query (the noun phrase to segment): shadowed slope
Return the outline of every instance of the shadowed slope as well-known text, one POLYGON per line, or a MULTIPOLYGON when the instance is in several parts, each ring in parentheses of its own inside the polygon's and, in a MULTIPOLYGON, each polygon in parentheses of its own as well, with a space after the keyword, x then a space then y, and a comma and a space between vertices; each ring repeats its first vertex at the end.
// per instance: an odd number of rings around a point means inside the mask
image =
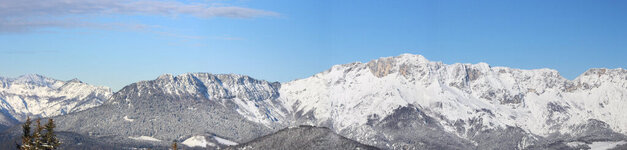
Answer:
POLYGON ((249 142, 227 148, 230 149, 297 149, 304 150, 335 149, 377 149, 376 147, 368 146, 344 137, 335 133, 329 129, 324 127, 302 126, 283 129, 275 133, 264 136, 249 142))

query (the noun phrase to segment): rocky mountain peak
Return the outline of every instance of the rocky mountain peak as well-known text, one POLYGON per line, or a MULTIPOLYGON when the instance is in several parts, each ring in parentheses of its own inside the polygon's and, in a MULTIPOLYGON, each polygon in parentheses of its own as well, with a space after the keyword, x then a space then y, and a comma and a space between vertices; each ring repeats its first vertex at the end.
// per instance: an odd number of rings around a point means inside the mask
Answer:
POLYGON ((44 76, 39 74, 24 74, 26 75, 22 75, 17 78, 17 80, 32 80, 30 81, 38 80, 42 80, 48 78, 44 76))
POLYGON ((580 77, 595 77, 600 78, 604 76, 610 78, 622 78, 623 80, 627 80, 627 70, 622 68, 611 69, 603 68, 592 68, 583 73, 580 77))
MULTIPOLYGON (((404 54, 399 56, 379 58, 365 63, 354 63, 343 65, 336 65, 329 70, 311 77, 286 83, 281 87, 281 96, 284 102, 305 119, 312 118, 318 119, 317 124, 328 125, 339 131, 350 130, 365 130, 363 125, 370 120, 380 120, 391 113, 394 108, 412 105, 420 109, 425 110, 425 114, 440 122, 443 128, 459 130, 451 133, 463 137, 474 131, 469 127, 478 126, 485 129, 499 130, 508 126, 518 127, 527 132, 538 135, 546 135, 559 130, 563 133, 573 130, 568 126, 576 125, 590 118, 596 118, 608 123, 616 131, 623 132, 625 119, 617 119, 616 115, 604 115, 617 113, 615 107, 621 106, 625 98, 621 93, 627 90, 624 69, 592 69, 578 80, 573 81, 563 78, 557 70, 543 68, 529 70, 504 67, 493 67, 486 63, 469 64, 465 63, 446 64, 430 61, 419 55, 404 54), (542 122, 529 122, 538 118, 546 120, 542 122)), ((360 138, 365 135, 354 135, 360 138)))
POLYGON ((627 70, 622 68, 611 69, 603 68, 594 68, 588 70, 576 78, 574 81, 576 85, 585 89, 595 88, 605 84, 614 85, 620 87, 627 88, 627 70))
POLYGON ((407 77, 409 73, 412 73, 411 69, 415 69, 417 67, 421 66, 423 67, 428 66, 431 62, 421 55, 403 54, 398 56, 392 57, 384 57, 377 59, 371 61, 366 64, 370 70, 375 76, 380 78, 389 75, 387 74, 398 73, 407 77))
POLYGON ((392 57, 396 59, 400 62, 405 62, 422 63, 426 63, 430 61, 423 56, 418 54, 413 54, 405 53, 398 56, 396 56, 392 57))
POLYGON ((74 83, 85 83, 83 82, 77 78, 73 78, 73 79, 67 81, 67 82, 74 83))
POLYGON ((141 93, 137 95, 151 95, 149 92, 163 93, 172 96, 179 96, 194 97, 202 99, 226 99, 239 98, 253 100, 261 100, 270 99, 278 97, 278 84, 252 78, 248 76, 235 74, 221 74, 199 73, 187 73, 175 76, 168 74, 162 75, 154 80, 138 82, 133 84, 133 86, 128 86, 122 89, 120 94, 127 95, 124 93, 141 93))
POLYGON ((164 74, 160 75, 157 79, 171 79, 175 77, 171 74, 164 74))
POLYGON ((66 114, 72 112, 80 111, 100 105, 110 97, 112 93, 108 87, 95 86, 80 82, 77 78, 66 82, 35 74, 29 74, 14 78, 4 78, 3 82, 0 86, 0 110, 2 110, 0 114, 0 125, 9 125, 23 121, 29 116, 32 118, 37 117, 48 117, 66 114))
POLYGON ((16 78, 10 79, 11 81, 12 79, 12 83, 22 83, 31 84, 39 86, 51 86, 54 82, 58 82, 60 80, 57 80, 45 77, 45 76, 37 74, 25 74, 27 75, 23 75, 16 78))

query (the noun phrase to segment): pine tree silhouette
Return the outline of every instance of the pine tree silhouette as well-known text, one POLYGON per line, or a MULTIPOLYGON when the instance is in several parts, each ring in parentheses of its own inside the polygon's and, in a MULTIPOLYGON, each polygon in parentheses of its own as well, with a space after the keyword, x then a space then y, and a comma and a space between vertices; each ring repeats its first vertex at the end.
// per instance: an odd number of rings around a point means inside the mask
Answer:
POLYGON ((58 139, 54 133, 54 129, 56 126, 54 123, 53 119, 49 119, 47 124, 44 127, 46 132, 45 133, 43 136, 43 145, 44 149, 48 150, 52 150, 57 149, 60 144, 60 143, 58 139))
POLYGON ((31 142, 33 147, 38 150, 41 149, 43 149, 42 142, 42 134, 41 134, 43 130, 43 126, 41 126, 41 124, 40 119, 37 119, 36 122, 36 126, 35 130, 32 135, 32 140, 31 142))
POLYGON ((25 123, 23 124, 22 129, 23 127, 22 145, 17 144, 18 149, 23 150, 27 150, 34 149, 34 148, 31 144, 31 137, 30 133, 31 131, 31 127, 30 127, 32 123, 30 117, 27 117, 27 119, 25 123))
POLYGON ((21 128, 23 128, 22 145, 16 143, 17 148, 21 150, 51 150, 58 149, 60 143, 58 139, 54 133, 54 129, 56 126, 53 120, 49 119, 48 123, 43 126, 42 127, 40 119, 36 119, 36 126, 35 131, 31 132, 31 128, 32 122, 29 116, 26 121, 21 128), (45 129, 45 134, 44 132, 45 129))
POLYGON ((178 150, 178 146, 176 142, 173 142, 172 146, 172 150, 178 150))

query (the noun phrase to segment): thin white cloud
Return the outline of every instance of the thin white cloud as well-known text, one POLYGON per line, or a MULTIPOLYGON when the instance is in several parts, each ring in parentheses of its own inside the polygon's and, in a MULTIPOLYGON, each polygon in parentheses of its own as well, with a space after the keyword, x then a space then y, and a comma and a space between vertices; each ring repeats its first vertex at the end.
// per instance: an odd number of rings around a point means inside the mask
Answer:
POLYGON ((16 50, 2 50, 4 51, 0 51, 0 54, 14 54, 18 55, 23 54, 27 55, 38 54, 48 54, 57 53, 60 51, 50 50, 39 50, 35 51, 23 50, 18 51, 16 50))
POLYGON ((216 36, 211 39, 224 40, 232 40, 230 41, 235 40, 244 40, 244 38, 237 37, 227 36, 216 36))
POLYGON ((187 15, 202 18, 220 17, 235 18, 249 18, 269 16, 280 16, 276 12, 240 7, 208 4, 200 3, 184 3, 176 1, 142 0, 0 0, 0 32, 22 32, 40 28, 51 27, 96 27, 109 26, 106 24, 89 22, 82 19, 75 19, 79 16, 100 15, 145 15, 172 16, 187 15))

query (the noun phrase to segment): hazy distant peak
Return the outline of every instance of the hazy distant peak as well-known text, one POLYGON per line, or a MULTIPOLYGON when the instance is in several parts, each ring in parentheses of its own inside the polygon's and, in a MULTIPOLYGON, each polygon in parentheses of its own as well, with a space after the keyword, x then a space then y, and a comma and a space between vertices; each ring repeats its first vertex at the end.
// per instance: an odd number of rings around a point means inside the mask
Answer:
POLYGON ((77 78, 73 78, 73 79, 66 81, 69 82, 80 83, 84 83, 82 81, 77 78))
POLYGON ((27 116, 34 117, 49 117, 83 110, 97 106, 107 100, 112 93, 108 87, 99 86, 95 86, 84 83, 77 79, 73 79, 68 81, 64 81, 46 77, 38 74, 27 74, 14 78, 3 78, 0 88, 0 98, 4 104, 0 106, 0 110, 4 110, 0 115, 7 119, 0 118, 0 125, 11 125, 25 120, 27 116))
POLYGON ((16 78, 15 79, 15 80, 20 81, 42 81, 46 79, 50 79, 42 75, 36 74, 24 74, 26 75, 22 75, 16 78))
POLYGON ((164 75, 160 75, 157 79, 172 79, 174 76, 171 74, 162 74, 164 75))

